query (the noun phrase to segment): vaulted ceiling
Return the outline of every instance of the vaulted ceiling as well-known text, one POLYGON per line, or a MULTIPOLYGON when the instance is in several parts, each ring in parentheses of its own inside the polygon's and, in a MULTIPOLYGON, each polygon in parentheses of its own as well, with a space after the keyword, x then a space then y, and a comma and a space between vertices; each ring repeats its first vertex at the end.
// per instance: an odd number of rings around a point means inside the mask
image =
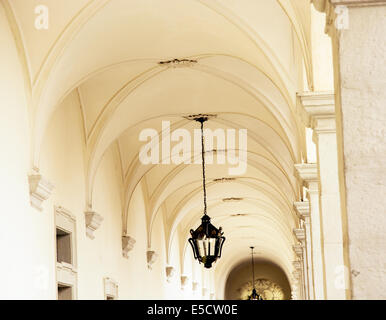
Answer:
POLYGON ((189 229, 196 226, 202 213, 202 194, 201 169, 200 165, 142 165, 137 158, 143 143, 137 138, 143 128, 154 128, 160 132, 162 120, 171 121, 172 129, 185 128, 191 132, 199 125, 183 117, 190 114, 211 113, 218 115, 206 124, 207 128, 248 129, 248 171, 242 176, 228 176, 228 165, 207 165, 209 212, 215 225, 221 225, 227 234, 226 253, 217 267, 222 274, 227 274, 243 255, 247 257, 250 244, 256 246, 258 255, 276 262, 289 276, 292 267, 294 238, 291 230, 298 224, 292 203, 299 199, 300 187, 294 177, 293 164, 301 161, 305 151, 304 135, 295 110, 296 92, 303 89, 304 81, 312 82, 312 65, 310 59, 310 0, 267 0, 68 0, 64 1, 32 0, 5 0, 9 18, 13 21, 26 68, 26 83, 31 89, 30 103, 34 133, 34 165, 39 167, 39 152, 46 127, 54 110, 66 96, 75 91, 83 111, 88 177, 90 185, 89 200, 92 204, 92 183, 99 164, 105 153, 114 148, 118 151, 122 172, 125 199, 123 217, 125 224, 132 193, 141 182, 146 190, 149 231, 156 216, 163 213, 166 222, 167 247, 173 240, 177 231, 180 235, 182 257, 185 251, 189 229), (43 4, 49 8, 49 30, 32 29, 36 15, 33 8, 43 4), (190 59, 198 62, 176 67, 158 63, 173 59, 190 59), (222 201, 226 198, 241 198, 236 201, 222 201))

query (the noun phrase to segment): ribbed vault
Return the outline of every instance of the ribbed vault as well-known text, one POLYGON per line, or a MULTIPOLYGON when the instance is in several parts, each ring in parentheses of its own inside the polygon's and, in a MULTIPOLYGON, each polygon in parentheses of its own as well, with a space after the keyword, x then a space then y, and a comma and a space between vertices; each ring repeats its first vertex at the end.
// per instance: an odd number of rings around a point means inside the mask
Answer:
MULTIPOLYGON (((211 129, 248 129, 247 170, 244 175, 232 177, 228 172, 229 165, 207 165, 209 214, 215 224, 223 226, 227 238, 223 258, 215 267, 219 291, 230 271, 248 255, 249 245, 255 245, 258 257, 272 261, 281 267, 289 278, 292 270, 294 240, 292 230, 299 223, 291 204, 299 198, 300 188, 292 170, 295 163, 301 163, 305 152, 305 137, 299 125, 295 107, 296 93, 302 87, 305 77, 312 88, 312 75, 309 27, 309 0, 256 1, 144 0, 99 0, 90 1, 69 0, 65 2, 39 1, 49 7, 52 19, 61 18, 48 32, 41 46, 31 46, 42 34, 28 27, 31 19, 26 13, 25 5, 32 10, 37 1, 8 0, 9 13, 14 16, 20 35, 20 44, 25 53, 26 77, 31 87, 31 99, 33 142, 33 157, 32 166, 39 167, 40 146, 48 123, 53 112, 70 93, 76 92, 82 109, 85 143, 85 165, 87 169, 87 205, 93 207, 93 182, 100 163, 106 153, 115 149, 122 174, 122 230, 126 231, 131 199, 136 188, 141 187, 145 192, 149 247, 151 244, 155 218, 163 214, 167 254, 168 258, 174 241, 180 241, 180 258, 184 266, 189 230, 197 225, 202 212, 202 188, 200 164, 143 165, 139 160, 138 155, 143 144, 137 137, 144 128, 154 128, 162 135, 161 121, 170 121, 172 131, 181 127, 192 133, 198 128, 197 123, 184 119, 187 114, 210 113, 218 115, 206 124, 211 129), (193 65, 171 68, 157 62, 175 58, 197 60, 193 65), (223 201, 227 198, 241 198, 237 201, 223 201)), ((200 155, 192 151, 191 159, 195 159, 200 155)), ((228 149, 216 152, 232 152, 228 149)))

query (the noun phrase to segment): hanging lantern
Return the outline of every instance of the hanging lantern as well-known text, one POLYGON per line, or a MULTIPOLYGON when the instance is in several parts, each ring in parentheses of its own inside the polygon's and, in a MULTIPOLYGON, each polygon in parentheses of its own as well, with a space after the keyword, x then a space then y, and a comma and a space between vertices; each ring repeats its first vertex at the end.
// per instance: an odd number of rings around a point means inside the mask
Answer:
POLYGON ((203 123, 209 119, 206 117, 201 117, 194 119, 201 123, 202 160, 203 183, 204 199, 204 213, 201 225, 196 230, 190 229, 191 237, 188 241, 192 247, 194 258, 198 260, 200 264, 203 263, 205 268, 211 268, 213 263, 217 261, 221 256, 222 249, 225 239, 221 227, 218 229, 210 223, 211 219, 207 214, 206 192, 205 177, 205 157, 203 129, 203 123))
POLYGON ((263 298, 257 292, 255 288, 254 273, 254 266, 253 251, 254 247, 249 247, 251 248, 252 264, 252 284, 253 288, 252 292, 250 296, 248 296, 248 300, 263 300, 263 298))

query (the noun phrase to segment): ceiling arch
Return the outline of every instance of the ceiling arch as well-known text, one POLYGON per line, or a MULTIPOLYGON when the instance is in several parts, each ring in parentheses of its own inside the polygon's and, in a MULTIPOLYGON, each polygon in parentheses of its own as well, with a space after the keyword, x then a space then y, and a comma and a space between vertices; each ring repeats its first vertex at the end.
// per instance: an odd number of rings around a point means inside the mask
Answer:
MULTIPOLYGON (((34 149, 33 165, 39 167, 40 146, 52 113, 68 95, 76 91, 84 120, 87 203, 91 208, 94 179, 104 155, 112 150, 119 159, 122 175, 123 229, 126 228, 132 194, 136 188, 141 188, 145 196, 146 217, 150 228, 149 240, 155 217, 160 214, 166 222, 167 248, 179 237, 182 262, 186 248, 186 236, 201 214, 201 193, 200 166, 186 165, 143 165, 137 158, 143 144, 138 138, 139 133, 146 128, 154 128, 162 136, 161 119, 170 121, 172 129, 185 129, 192 133, 196 125, 182 117, 192 114, 203 113, 217 114, 217 118, 208 122, 208 128, 235 129, 248 129, 247 170, 245 175, 223 183, 214 180, 228 178, 228 165, 208 167, 208 202, 212 218, 227 229, 227 249, 230 253, 216 267, 223 278, 243 257, 238 253, 252 241, 260 251, 259 255, 277 263, 289 275, 292 269, 294 237, 291 230, 298 225, 298 218, 291 204, 299 198, 301 188, 293 174, 293 164, 301 163, 305 150, 305 134, 296 111, 296 93, 303 85, 303 65, 305 66, 309 87, 312 88, 312 65, 310 47, 310 25, 309 0, 245 1, 191 0, 182 1, 136 0, 70 0, 56 4, 47 0, 35 1, 12 0, 6 2, 13 14, 28 71, 32 108, 34 149), (38 2, 48 6, 53 20, 61 17, 45 35, 30 27, 34 17, 28 14, 38 2), (191 64, 158 64, 175 58, 192 60, 191 64), (227 198, 244 198, 240 203, 223 202, 227 198)), ((188 154, 193 161, 200 155, 196 151, 188 154)), ((225 152, 245 150, 227 147, 225 152)))

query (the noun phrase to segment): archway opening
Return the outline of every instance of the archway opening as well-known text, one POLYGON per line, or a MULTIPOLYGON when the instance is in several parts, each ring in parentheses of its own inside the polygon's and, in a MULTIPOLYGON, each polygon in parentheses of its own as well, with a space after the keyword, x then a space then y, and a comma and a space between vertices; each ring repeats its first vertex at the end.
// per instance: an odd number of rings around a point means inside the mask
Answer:
MULTIPOLYGON (((287 277, 282 269, 275 264, 267 260, 261 259, 255 259, 255 287, 258 293, 262 296, 264 300, 291 300, 291 288, 287 277)), ((225 299, 230 300, 247 300, 252 290, 252 270, 251 264, 249 261, 245 261, 238 265, 230 272, 225 284, 225 299)))

